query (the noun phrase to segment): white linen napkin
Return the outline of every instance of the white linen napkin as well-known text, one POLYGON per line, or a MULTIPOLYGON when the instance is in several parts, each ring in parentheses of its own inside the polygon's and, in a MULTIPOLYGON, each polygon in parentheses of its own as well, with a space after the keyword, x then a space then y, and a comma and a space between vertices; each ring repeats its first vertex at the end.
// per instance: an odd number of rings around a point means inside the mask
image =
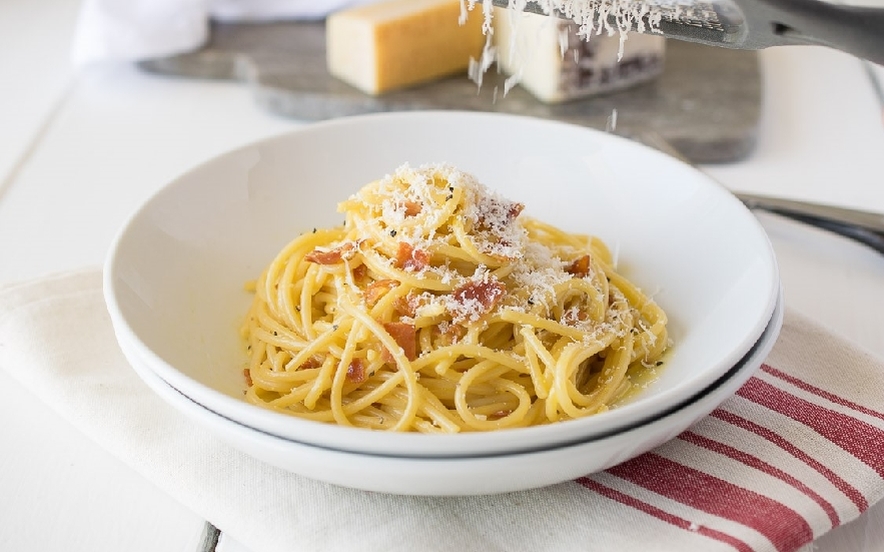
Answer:
POLYGON ((830 530, 855 518, 884 495, 884 364, 789 309, 780 338, 763 368, 732 398, 679 437, 646 454, 601 473, 538 490, 491 496, 451 498, 403 497, 351 490, 309 480, 261 463, 213 438, 154 395, 130 369, 116 343, 102 297, 100 271, 90 270, 20 284, 0 291, 0 366, 87 435, 160 488, 255 552, 299 550, 430 551, 498 550, 519 551, 616 550, 620 552, 655 550, 794 551, 830 530))
POLYGON ((323 17, 332 11, 378 0, 85 0, 81 8, 74 35, 72 57, 74 64, 79 67, 102 60, 138 60, 172 55, 197 49, 208 40, 209 19, 228 21, 260 21, 288 19, 314 19, 323 17))

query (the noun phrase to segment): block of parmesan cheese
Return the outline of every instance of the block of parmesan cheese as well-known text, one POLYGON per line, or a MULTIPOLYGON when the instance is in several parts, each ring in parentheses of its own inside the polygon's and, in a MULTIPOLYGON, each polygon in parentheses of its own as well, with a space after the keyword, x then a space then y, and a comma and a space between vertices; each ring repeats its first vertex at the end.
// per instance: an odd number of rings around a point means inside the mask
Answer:
POLYGON ((515 76, 516 80, 535 97, 546 103, 558 103, 622 89, 653 79, 662 73, 664 62, 665 40, 661 35, 629 33, 623 45, 622 58, 618 61, 621 44, 620 36, 594 35, 588 40, 578 35, 575 23, 556 17, 518 12, 504 8, 495 8, 493 20, 495 45, 497 49, 498 64, 505 73, 515 76))
POLYGON ((479 11, 469 12, 461 25, 461 0, 384 0, 379 2, 337 12, 329 16, 326 23, 327 45, 327 65, 331 74, 368 94, 377 94, 426 82, 460 72, 466 72, 471 57, 479 58, 486 40, 482 31, 483 16, 479 11))

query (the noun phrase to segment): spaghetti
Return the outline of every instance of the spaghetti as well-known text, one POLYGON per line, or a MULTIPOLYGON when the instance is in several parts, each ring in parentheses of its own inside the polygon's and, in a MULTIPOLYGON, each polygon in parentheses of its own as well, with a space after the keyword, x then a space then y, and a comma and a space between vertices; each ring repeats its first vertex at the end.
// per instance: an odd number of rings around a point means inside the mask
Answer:
POLYGON ((572 234, 521 214, 523 206, 494 194, 470 175, 446 164, 412 167, 406 165, 367 186, 338 206, 347 219, 342 227, 315 230, 297 237, 278 254, 255 283, 255 296, 242 330, 249 349, 246 398, 255 404, 311 420, 376 429, 429 432, 478 431, 543 424, 591 415, 609 409, 652 371, 668 345, 665 312, 613 268, 610 250, 597 238, 572 234))

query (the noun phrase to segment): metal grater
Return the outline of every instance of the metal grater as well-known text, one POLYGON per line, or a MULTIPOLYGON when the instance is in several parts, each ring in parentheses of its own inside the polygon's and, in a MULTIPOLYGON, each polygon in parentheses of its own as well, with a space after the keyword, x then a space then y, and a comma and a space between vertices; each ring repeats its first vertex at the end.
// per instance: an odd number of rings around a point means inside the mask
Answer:
MULTIPOLYGON (((779 45, 820 45, 834 48, 880 64, 884 64, 884 8, 837 5, 819 0, 718 0, 711 2, 679 0, 585 0, 584 7, 610 12, 642 15, 629 19, 632 23, 630 31, 658 32, 667 37, 722 47, 756 50, 779 45), (652 12, 659 17, 659 22, 651 20, 647 15, 652 12)), ((490 0, 494 6, 506 8, 511 5, 527 12, 545 14, 548 6, 559 5, 549 0, 490 0)), ((554 10, 553 15, 579 21, 579 15, 554 10)), ((617 18, 612 15, 607 20, 608 25, 616 28, 617 18)))

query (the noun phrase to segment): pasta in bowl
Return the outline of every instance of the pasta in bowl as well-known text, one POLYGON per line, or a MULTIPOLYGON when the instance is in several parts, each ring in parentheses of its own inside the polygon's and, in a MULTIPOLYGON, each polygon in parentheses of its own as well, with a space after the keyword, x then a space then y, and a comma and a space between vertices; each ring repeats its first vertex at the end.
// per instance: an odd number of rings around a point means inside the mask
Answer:
POLYGON ((771 322, 779 290, 777 267, 767 236, 752 214, 725 190, 691 167, 626 139, 581 127, 525 117, 479 113, 412 112, 354 117, 314 124, 219 155, 164 186, 132 215, 113 244, 105 266, 105 298, 119 343, 130 359, 203 408, 255 432, 314 447, 389 457, 442 458, 492 456, 582 442, 652 422, 700 395, 745 357, 771 322), (611 385, 594 385, 611 369, 611 385))
POLYGON ((250 359, 246 371, 249 402, 307 419, 374 429, 449 433, 530 426, 593 415, 605 410, 651 376, 668 345, 665 314, 652 300, 614 268, 610 251, 599 239, 566 232, 521 213, 525 206, 497 195, 470 175, 448 164, 435 164, 413 168, 407 165, 367 185, 338 207, 347 218, 342 226, 303 233, 280 252, 255 285, 256 296, 244 327, 250 359))

